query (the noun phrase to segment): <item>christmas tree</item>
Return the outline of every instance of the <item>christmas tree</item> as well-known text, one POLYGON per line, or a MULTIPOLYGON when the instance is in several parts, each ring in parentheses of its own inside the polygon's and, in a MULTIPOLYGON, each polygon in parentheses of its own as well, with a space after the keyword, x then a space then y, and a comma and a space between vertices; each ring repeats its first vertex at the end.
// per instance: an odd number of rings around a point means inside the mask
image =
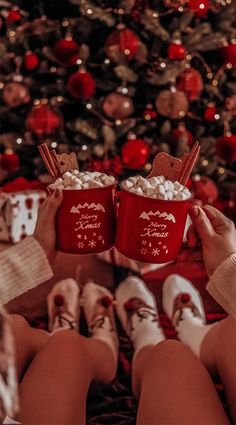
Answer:
POLYGON ((126 0, 115 1, 97 0, 59 0, 55 2, 22 0, 8 1, 0 0, 0 156, 1 160, 0 183, 15 179, 19 174, 31 180, 45 178, 45 170, 37 149, 37 145, 47 140, 49 147, 56 148, 58 152, 76 152, 81 169, 101 170, 119 176, 149 172, 154 155, 160 151, 166 151, 178 157, 189 151, 195 140, 201 143, 201 155, 192 175, 192 187, 200 201, 213 203, 231 217, 235 216, 236 185, 235 181, 236 139, 236 2, 232 0, 126 0))

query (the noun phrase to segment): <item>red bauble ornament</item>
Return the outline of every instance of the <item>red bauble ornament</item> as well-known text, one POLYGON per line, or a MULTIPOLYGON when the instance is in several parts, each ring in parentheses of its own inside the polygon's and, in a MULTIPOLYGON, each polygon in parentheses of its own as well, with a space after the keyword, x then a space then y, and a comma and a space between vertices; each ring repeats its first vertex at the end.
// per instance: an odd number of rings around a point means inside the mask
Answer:
POLYGON ((36 134, 39 138, 44 136, 53 134, 63 126, 63 119, 60 113, 55 109, 48 105, 41 105, 37 106, 34 106, 30 112, 27 117, 26 124, 29 130, 36 134))
POLYGON ((55 56, 59 63, 65 66, 69 66, 75 64, 77 59, 79 58, 79 52, 80 46, 72 39, 65 39, 67 38, 58 40, 54 47, 54 52, 55 56))
POLYGON ((126 28, 122 28, 124 29, 114 31, 110 34, 106 40, 105 45, 105 51, 108 57, 112 60, 116 62, 121 62, 125 59, 130 60, 134 59, 138 51, 141 44, 139 37, 131 30, 126 28))
POLYGON ((9 172, 14 172, 19 170, 20 166, 19 156, 11 149, 6 149, 5 153, 1 154, 0 155, 0 167, 5 170, 9 172))
POLYGON ((194 141, 192 133, 188 130, 186 128, 184 124, 182 123, 180 123, 178 127, 173 129, 171 133, 170 139, 170 143, 173 144, 178 144, 179 140, 185 138, 186 140, 186 144, 190 147, 192 147, 194 141))
POLYGON ((32 71, 34 70, 38 67, 39 63, 39 59, 37 55, 37 54, 31 52, 27 52, 24 59, 24 68, 28 71, 32 71))
POLYGON ((129 97, 117 92, 111 92, 105 99, 102 106, 103 110, 108 117, 113 119, 115 120, 119 119, 122 120, 129 117, 133 112, 133 108, 134 109, 132 100, 129 97))
POLYGON ((190 102, 199 98, 204 87, 204 84, 201 75, 198 71, 193 68, 189 68, 180 74, 177 80, 176 85, 177 88, 185 92, 190 102))
POLYGON ((104 160, 94 159, 90 160, 88 165, 88 169, 91 171, 97 171, 111 174, 112 175, 116 176, 120 175, 123 171, 123 166, 121 162, 120 155, 119 157, 118 155, 113 158, 104 160))
POLYGON ((132 140, 129 140, 125 142, 122 148, 122 159, 127 168, 132 169, 137 169, 143 167, 146 163, 150 154, 150 149, 148 145, 146 144, 144 140, 140 139, 136 139, 132 140))
POLYGON ((225 160, 230 162, 232 161, 236 161, 236 135, 231 134, 227 134, 218 138, 216 142, 216 150, 219 157, 225 160))
POLYGON ((71 74, 68 80, 67 84, 67 88, 71 96, 79 100, 88 99, 94 94, 95 90, 95 81, 91 74, 89 72, 83 71, 78 71, 72 74, 71 74))
POLYGON ((184 46, 180 43, 172 43, 168 48, 168 58, 171 60, 181 60, 185 59, 186 55, 186 50, 184 46))
POLYGON ((225 64, 231 63, 230 64, 234 67, 236 67, 236 43, 231 43, 226 46, 225 46, 221 49, 220 50, 221 56, 225 64))
POLYGON ((211 122, 215 121, 216 109, 215 105, 213 104, 209 104, 205 110, 204 113, 204 117, 206 121, 211 122))
POLYGON ((8 82, 10 83, 6 83, 3 89, 3 99, 7 106, 11 108, 20 106, 26 104, 30 101, 30 95, 29 90, 27 86, 19 82, 8 82))
POLYGON ((19 11, 20 10, 15 9, 11 9, 13 10, 10 10, 8 14, 6 19, 8 23, 16 23, 20 21, 21 19, 21 15, 19 11))
POLYGON ((181 118, 185 116, 188 110, 188 106, 189 106, 188 100, 184 92, 180 91, 163 90, 157 97, 155 102, 157 111, 162 115, 173 119, 177 119, 181 118))
POLYGON ((218 197, 218 190, 216 185, 213 180, 206 176, 200 176, 198 175, 194 177, 193 176, 191 190, 192 190, 196 199, 201 202, 202 205, 209 203, 213 203, 218 197))
POLYGON ((188 5, 189 9, 190 9, 195 12, 195 15, 200 18, 206 15, 209 9, 209 0, 189 0, 188 5))

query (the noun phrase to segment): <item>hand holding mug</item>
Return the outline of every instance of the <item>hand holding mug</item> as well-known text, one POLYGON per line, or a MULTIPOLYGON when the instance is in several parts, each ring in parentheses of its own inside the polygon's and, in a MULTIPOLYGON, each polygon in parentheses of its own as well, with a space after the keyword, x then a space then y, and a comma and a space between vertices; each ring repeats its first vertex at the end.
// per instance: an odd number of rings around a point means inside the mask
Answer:
POLYGON ((190 208, 189 213, 193 223, 190 227, 187 234, 188 241, 188 245, 192 248, 196 246, 200 238, 202 246, 203 258, 207 273, 209 277, 213 274, 217 267, 229 256, 236 251, 236 230, 233 222, 212 206, 207 205, 203 207, 194 206, 190 208))

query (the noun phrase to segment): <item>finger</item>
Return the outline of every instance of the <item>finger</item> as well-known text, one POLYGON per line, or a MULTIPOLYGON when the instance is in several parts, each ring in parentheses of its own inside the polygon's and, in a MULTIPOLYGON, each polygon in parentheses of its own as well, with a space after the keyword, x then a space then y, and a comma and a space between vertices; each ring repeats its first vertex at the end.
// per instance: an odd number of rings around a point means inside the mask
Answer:
POLYGON ((189 248, 193 248, 196 247, 199 241, 199 236, 196 229, 193 224, 191 224, 187 232, 186 238, 187 236, 188 246, 189 248))
POLYGON ((55 189, 55 190, 52 194, 48 199, 48 201, 46 207, 48 211, 50 218, 54 218, 57 211, 62 202, 63 198, 63 192, 59 189, 55 189))
POLYGON ((203 209, 205 213, 212 225, 214 229, 219 229, 219 227, 223 227, 228 225, 229 221, 229 219, 217 209, 209 205, 205 205, 203 208, 203 209))
POLYGON ((214 236, 215 232, 213 227, 209 219, 203 209, 198 206, 195 205, 189 209, 189 213, 193 223, 198 233, 200 238, 203 243, 209 241, 207 240, 213 236, 214 236))

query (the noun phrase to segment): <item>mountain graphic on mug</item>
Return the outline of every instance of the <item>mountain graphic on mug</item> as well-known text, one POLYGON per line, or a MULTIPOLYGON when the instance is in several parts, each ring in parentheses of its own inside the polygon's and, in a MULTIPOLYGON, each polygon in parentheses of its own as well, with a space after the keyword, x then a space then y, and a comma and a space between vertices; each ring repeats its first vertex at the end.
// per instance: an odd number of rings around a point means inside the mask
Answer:
POLYGON ((139 218, 146 219, 146 220, 150 220, 150 216, 158 216, 159 218, 163 218, 165 220, 172 221, 173 223, 177 223, 176 222, 174 215, 170 213, 157 211, 156 212, 150 211, 148 213, 144 211, 140 214, 139 218))
POLYGON ((80 209, 92 209, 96 211, 101 211, 105 213, 105 209, 102 204, 98 203, 98 204, 93 203, 89 204, 87 202, 83 204, 79 204, 76 206, 72 206, 70 213, 80 213, 80 209))

